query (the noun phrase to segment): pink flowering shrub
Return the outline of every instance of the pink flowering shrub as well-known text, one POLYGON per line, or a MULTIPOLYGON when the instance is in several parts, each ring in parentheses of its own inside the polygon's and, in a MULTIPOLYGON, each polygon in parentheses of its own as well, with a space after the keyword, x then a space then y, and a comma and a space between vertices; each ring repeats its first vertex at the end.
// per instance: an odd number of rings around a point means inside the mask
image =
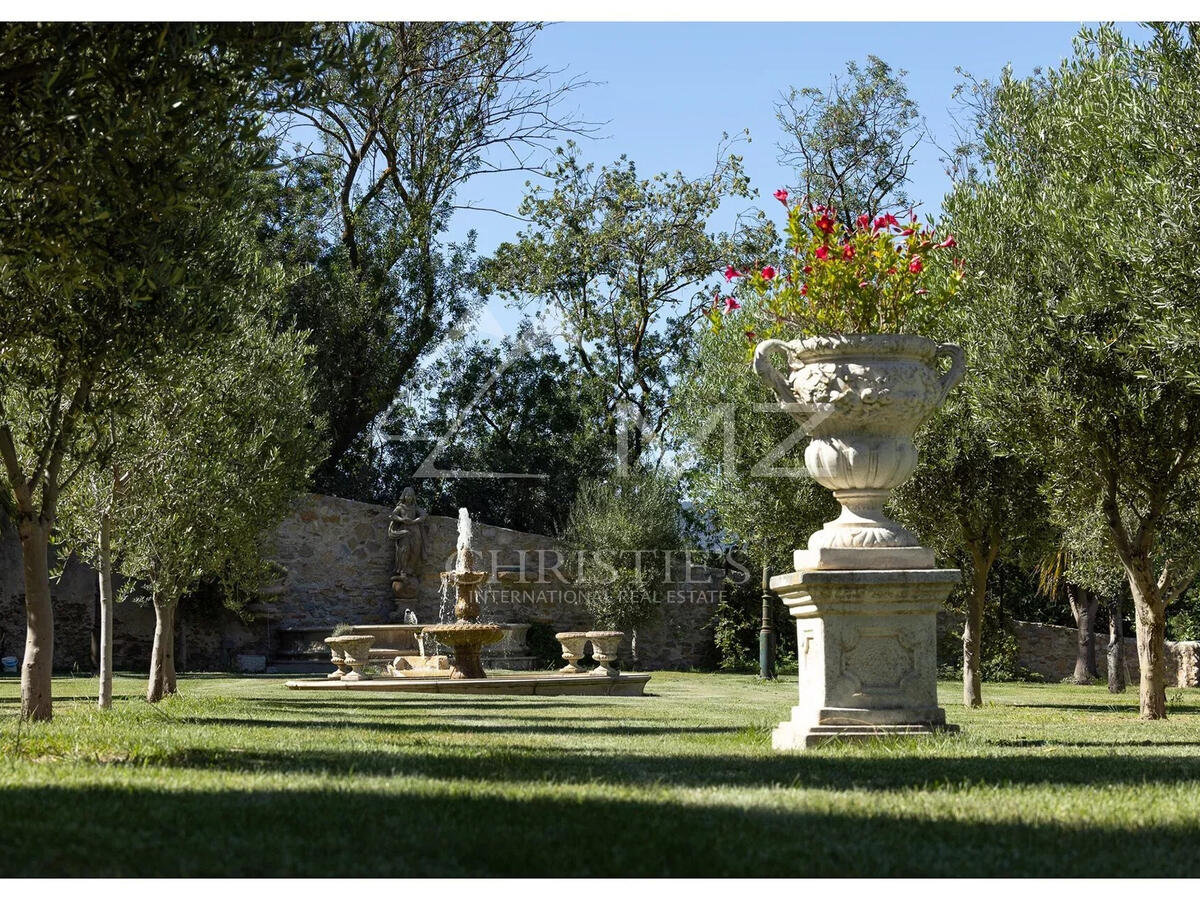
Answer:
MULTIPOLYGON (((961 261, 953 259, 954 237, 950 234, 939 240, 932 229, 922 226, 914 216, 906 224, 890 213, 873 219, 859 215, 855 228, 848 228, 837 219, 836 212, 823 206, 789 205, 787 191, 781 190, 774 193, 788 211, 787 235, 790 252, 786 261, 739 269, 731 265, 723 272, 727 282, 745 278, 760 301, 740 313, 751 341, 773 336, 791 337, 824 334, 901 332, 925 314, 941 308, 952 299, 963 279, 961 261)), ((707 314, 716 329, 741 305, 732 296, 721 300, 719 290, 707 314)))

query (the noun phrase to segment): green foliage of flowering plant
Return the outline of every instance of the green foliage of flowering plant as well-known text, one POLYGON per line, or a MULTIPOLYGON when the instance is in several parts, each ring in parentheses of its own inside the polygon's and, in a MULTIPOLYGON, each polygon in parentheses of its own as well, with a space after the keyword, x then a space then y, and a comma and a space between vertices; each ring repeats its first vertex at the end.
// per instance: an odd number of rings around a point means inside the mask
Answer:
MULTIPOLYGON (((939 240, 932 225, 921 225, 913 214, 906 224, 890 213, 875 218, 859 215, 855 228, 846 227, 834 210, 821 205, 788 204, 788 191, 780 190, 774 194, 788 210, 787 239, 788 259, 778 266, 757 264, 743 272, 731 265, 723 273, 728 283, 740 279, 759 299, 743 317, 748 339, 757 340, 765 337, 854 333, 889 333, 918 330, 921 323, 952 300, 964 277, 960 261, 952 258, 956 240, 951 234, 939 240)), ((706 316, 720 330, 726 317, 742 307, 734 296, 721 299, 719 290, 706 316)))

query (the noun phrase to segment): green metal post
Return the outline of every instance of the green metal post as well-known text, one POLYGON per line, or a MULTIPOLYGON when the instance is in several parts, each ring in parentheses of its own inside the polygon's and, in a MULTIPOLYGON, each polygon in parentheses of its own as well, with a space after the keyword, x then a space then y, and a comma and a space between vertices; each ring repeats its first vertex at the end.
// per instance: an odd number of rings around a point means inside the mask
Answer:
POLYGON ((776 676, 775 663, 776 637, 773 623, 772 606, 772 598, 769 588, 769 580, 768 569, 765 562, 762 569, 762 620, 759 643, 760 655, 760 676, 765 679, 774 680, 776 676))

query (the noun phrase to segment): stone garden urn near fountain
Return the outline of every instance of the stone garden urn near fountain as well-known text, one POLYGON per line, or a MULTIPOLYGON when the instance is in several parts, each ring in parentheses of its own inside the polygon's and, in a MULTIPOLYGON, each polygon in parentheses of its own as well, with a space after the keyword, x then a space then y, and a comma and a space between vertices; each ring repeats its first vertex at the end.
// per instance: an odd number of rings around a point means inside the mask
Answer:
POLYGON ((618 651, 621 643, 625 636, 624 632, 616 631, 588 631, 585 636, 592 643, 594 659, 598 664, 591 674, 615 677, 620 674, 619 670, 616 664, 618 651))
POLYGON ((471 522, 467 508, 460 508, 455 570, 441 573, 446 589, 453 586, 456 598, 454 609, 456 621, 452 623, 426 626, 421 632, 452 648, 453 658, 450 677, 454 679, 481 679, 486 677, 480 657, 481 647, 500 641, 506 633, 498 624, 479 622, 481 609, 478 597, 479 586, 488 578, 488 573, 473 570, 474 552, 471 546, 471 522))
POLYGON ((331 663, 336 667, 334 671, 328 674, 326 678, 334 680, 343 678, 350 670, 349 666, 345 662, 344 656, 341 649, 337 644, 331 643, 332 638, 325 638, 324 641, 329 646, 331 654, 331 663))
POLYGON ((582 632, 562 632, 554 635, 563 648, 562 657, 568 664, 558 670, 560 674, 586 674, 586 670, 576 664, 586 655, 585 649, 589 639, 588 633, 582 632))
MULTIPOLYGON (((325 642, 331 647, 331 652, 335 654, 340 653, 343 661, 339 664, 335 655, 333 661, 340 671, 344 665, 350 671, 339 674, 340 680, 350 682, 364 680, 369 680, 372 676, 362 671, 369 661, 369 651, 375 640, 374 635, 361 635, 352 634, 326 638, 325 642)), ((329 677, 335 677, 333 672, 329 677)))

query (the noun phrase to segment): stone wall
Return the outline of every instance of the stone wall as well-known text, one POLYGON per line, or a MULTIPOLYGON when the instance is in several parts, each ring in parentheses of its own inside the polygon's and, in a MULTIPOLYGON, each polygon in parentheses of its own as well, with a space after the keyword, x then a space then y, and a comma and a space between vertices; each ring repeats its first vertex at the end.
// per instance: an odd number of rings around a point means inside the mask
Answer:
MULTIPOLYGON (((1018 664, 1045 677, 1047 681, 1056 682, 1071 678, 1074 672, 1078 634, 1075 628, 1017 621, 1013 623, 1018 643, 1018 664)), ((1168 686, 1187 687, 1200 686, 1198 663, 1200 659, 1200 641, 1176 642, 1167 641, 1165 650, 1167 682, 1168 686)), ((1125 640, 1125 657, 1130 680, 1135 682, 1139 677, 1139 666, 1135 639, 1128 636, 1125 640)), ((1108 635, 1105 631, 1097 633, 1097 664, 1100 677, 1106 680, 1108 671, 1107 654, 1108 635)))
MULTIPOLYGON (((55 622, 54 667, 59 672, 94 672, 99 638, 99 606, 98 583, 95 571, 72 557, 60 563, 62 575, 50 581, 55 622)), ((266 623, 244 622, 212 599, 195 598, 181 607, 177 662, 179 669, 214 670, 230 668, 237 654, 264 644, 266 623)), ((0 529, 0 656, 22 657, 25 637, 24 586, 20 543, 13 528, 0 529)), ((128 599, 114 606, 113 666, 120 670, 144 671, 148 669, 154 628, 154 613, 150 604, 128 599)))

